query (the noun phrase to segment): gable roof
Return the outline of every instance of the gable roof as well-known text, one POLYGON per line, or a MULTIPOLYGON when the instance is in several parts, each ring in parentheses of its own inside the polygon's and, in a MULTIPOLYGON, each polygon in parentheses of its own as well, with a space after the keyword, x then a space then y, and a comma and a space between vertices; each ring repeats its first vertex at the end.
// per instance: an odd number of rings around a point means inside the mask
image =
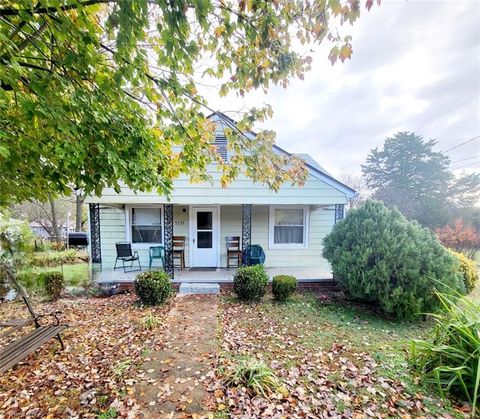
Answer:
POLYGON ((296 153, 292 155, 300 158, 310 165, 323 172, 329 175, 331 174, 317 162, 312 156, 307 153, 296 153))
MULTIPOLYGON (((302 159, 305 163, 305 165, 311 174, 323 181, 330 186, 344 193, 348 198, 352 198, 357 195, 357 192, 353 189, 336 179, 331 175, 307 153, 292 154, 277 145, 274 145, 274 151, 290 156, 296 156, 302 159)), ((206 117, 210 119, 216 117, 225 125, 229 126, 241 134, 248 138, 257 134, 250 131, 246 133, 243 133, 237 128, 236 121, 221 112, 216 111, 206 117)))

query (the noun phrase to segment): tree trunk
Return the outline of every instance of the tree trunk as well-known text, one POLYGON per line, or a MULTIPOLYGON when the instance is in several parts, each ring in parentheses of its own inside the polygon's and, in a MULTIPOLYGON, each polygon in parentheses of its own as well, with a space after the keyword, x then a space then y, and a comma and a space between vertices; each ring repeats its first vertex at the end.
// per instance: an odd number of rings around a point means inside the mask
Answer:
POLYGON ((82 230, 82 213, 84 198, 84 196, 80 195, 76 195, 76 220, 75 231, 78 232, 82 230))
POLYGON ((55 239, 58 243, 60 240, 60 230, 58 225, 57 210, 56 212, 55 201, 50 197, 49 196, 49 201, 51 209, 52 223, 52 228, 55 239))

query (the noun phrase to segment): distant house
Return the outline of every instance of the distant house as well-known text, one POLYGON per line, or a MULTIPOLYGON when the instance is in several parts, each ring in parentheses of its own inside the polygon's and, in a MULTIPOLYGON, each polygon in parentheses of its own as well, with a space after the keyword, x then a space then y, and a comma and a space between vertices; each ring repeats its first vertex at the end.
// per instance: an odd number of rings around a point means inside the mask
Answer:
MULTIPOLYGON (((265 254, 265 265, 272 275, 278 273, 290 273, 301 279, 331 279, 330 265, 322 256, 322 241, 336 222, 344 217, 345 203, 357 193, 330 175, 309 154, 302 154, 308 170, 308 177, 303 187, 284 184, 277 193, 267 187, 254 182, 243 174, 225 189, 219 183, 220 174, 213 164, 208 170, 215 180, 213 187, 210 183, 191 184, 185 175, 174 181, 174 189, 170 201, 154 192, 144 192, 136 193, 124 186, 118 194, 112 189, 105 189, 100 197, 88 197, 85 202, 89 204, 89 223, 91 260, 100 265, 103 272, 112 272, 116 257, 115 242, 131 242, 133 251, 138 251, 142 267, 148 267, 150 246, 164 245, 167 254, 166 269, 173 274, 172 263, 172 240, 174 236, 185 237, 185 270, 175 270, 175 276, 186 277, 188 270, 200 271, 204 268, 227 268, 227 236, 240 236, 242 249, 252 244, 261 245, 265 254)), ((224 158, 229 160, 224 129, 236 123, 221 113, 210 115, 217 125, 216 142, 224 158)), ((272 152, 283 154, 289 153, 275 145, 272 152)), ((207 279, 213 274, 206 272, 203 276, 207 279)), ((231 279, 230 273, 226 278, 231 279)))
POLYGON ((43 225, 40 224, 40 223, 33 221, 29 223, 29 226, 32 232, 37 236, 46 238, 50 236, 50 235, 43 225))
MULTIPOLYGON (((51 231, 51 225, 49 221, 44 221, 41 223, 34 221, 29 223, 30 230, 37 236, 45 238, 49 238, 52 236, 51 231)), ((67 226, 67 222, 64 222, 61 228, 62 237, 66 237, 67 226)), ((74 231, 75 227, 75 223, 70 222, 70 227, 69 231, 74 231)))

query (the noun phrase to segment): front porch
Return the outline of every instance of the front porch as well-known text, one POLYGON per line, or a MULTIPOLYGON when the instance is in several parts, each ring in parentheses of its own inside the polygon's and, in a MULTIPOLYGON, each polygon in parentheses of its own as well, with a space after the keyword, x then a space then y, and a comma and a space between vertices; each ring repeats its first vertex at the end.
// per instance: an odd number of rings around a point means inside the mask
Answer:
MULTIPOLYGON (((186 268, 182 270, 176 268, 172 282, 175 284, 186 283, 211 283, 226 284, 233 283, 233 276, 238 268, 225 268, 207 269, 203 270, 186 268)), ((299 283, 305 283, 318 282, 331 283, 333 278, 331 272, 321 272, 316 269, 301 267, 275 268, 267 266, 266 270, 270 278, 272 278, 277 275, 292 275, 296 277, 299 283)), ((121 284, 132 284, 136 275, 141 271, 125 272, 121 269, 114 270, 110 268, 102 268, 101 264, 91 264, 91 281, 99 285, 108 283, 121 284)), ((149 269, 142 269, 141 273, 148 270, 149 269)))
MULTIPOLYGON (((126 274, 121 270, 113 270, 116 260, 116 242, 131 242, 132 250, 138 253, 140 263, 143 269, 149 266, 149 246, 163 246, 165 251, 164 268, 175 283, 190 282, 207 282, 232 283, 235 268, 228 269, 227 240, 235 235, 243 251, 251 244, 259 245, 265 253, 265 265, 270 277, 280 274, 294 275, 299 281, 331 280, 330 266, 322 256, 323 240, 340 216, 337 207, 343 210, 343 206, 321 205, 210 205, 152 204, 148 206, 138 204, 106 205, 90 204, 90 249, 93 263, 92 278, 94 282, 132 282, 136 273, 126 274), (173 252, 183 248, 184 270, 174 268, 173 252), (135 216, 145 215, 140 227, 146 235, 143 241, 139 239, 139 227, 132 221, 135 216), (173 238, 183 239, 183 246, 176 248, 173 238), (155 217, 155 223, 146 224, 150 217, 155 217)), ((159 269, 160 263, 154 260, 155 269, 159 269)), ((180 265, 178 258, 175 265, 180 265)))

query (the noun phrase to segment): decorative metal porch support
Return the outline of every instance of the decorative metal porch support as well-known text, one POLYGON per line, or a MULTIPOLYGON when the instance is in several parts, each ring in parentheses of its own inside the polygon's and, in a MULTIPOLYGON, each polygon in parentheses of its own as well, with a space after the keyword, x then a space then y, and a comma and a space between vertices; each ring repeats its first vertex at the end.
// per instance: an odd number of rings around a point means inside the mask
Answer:
POLYGON ((92 263, 102 263, 101 252, 100 226, 100 204, 89 204, 90 230, 90 239, 91 259, 92 263))
POLYGON ((336 204, 335 207, 335 224, 344 218, 344 209, 345 205, 343 204, 336 204))
POLYGON ((247 246, 251 245, 251 230, 252 208, 252 204, 242 204, 242 248, 245 250, 247 246))
POLYGON ((165 270, 169 275, 171 279, 174 279, 174 269, 173 246, 173 204, 164 204, 164 238, 165 260, 165 270))

